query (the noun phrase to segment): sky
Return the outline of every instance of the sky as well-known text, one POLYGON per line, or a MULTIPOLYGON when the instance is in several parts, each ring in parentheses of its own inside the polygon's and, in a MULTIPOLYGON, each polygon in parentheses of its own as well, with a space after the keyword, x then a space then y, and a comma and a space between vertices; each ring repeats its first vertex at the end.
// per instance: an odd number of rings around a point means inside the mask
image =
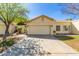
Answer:
POLYGON ((57 3, 28 3, 23 5, 26 5, 24 6, 28 8, 29 12, 28 16, 29 16, 30 19, 32 19, 36 17, 41 15, 45 15, 49 17, 53 18, 57 20, 64 20, 69 18, 73 18, 75 16, 71 15, 65 14, 61 12, 61 9, 64 7, 62 6, 57 3))

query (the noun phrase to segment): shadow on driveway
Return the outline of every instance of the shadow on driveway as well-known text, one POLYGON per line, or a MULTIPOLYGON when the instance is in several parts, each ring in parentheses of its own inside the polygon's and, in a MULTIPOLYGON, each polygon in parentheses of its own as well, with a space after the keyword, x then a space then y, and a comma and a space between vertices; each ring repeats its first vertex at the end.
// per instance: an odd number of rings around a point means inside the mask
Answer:
POLYGON ((27 35, 28 37, 35 38, 46 39, 57 39, 52 35, 27 35))
POLYGON ((53 35, 26 35, 29 37, 34 38, 47 39, 51 39, 55 40, 53 39, 57 40, 55 39, 64 40, 62 41, 67 40, 71 40, 75 38, 70 36, 64 35, 55 35, 57 36, 53 35))

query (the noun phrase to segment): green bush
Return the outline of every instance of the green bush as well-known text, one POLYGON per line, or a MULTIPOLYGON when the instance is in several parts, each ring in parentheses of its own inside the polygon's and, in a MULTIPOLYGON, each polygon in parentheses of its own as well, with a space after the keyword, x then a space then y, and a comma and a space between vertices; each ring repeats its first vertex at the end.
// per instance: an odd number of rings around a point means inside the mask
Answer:
POLYGON ((9 47, 13 45, 15 42, 14 40, 10 39, 0 42, 0 47, 5 47, 5 46, 9 47))

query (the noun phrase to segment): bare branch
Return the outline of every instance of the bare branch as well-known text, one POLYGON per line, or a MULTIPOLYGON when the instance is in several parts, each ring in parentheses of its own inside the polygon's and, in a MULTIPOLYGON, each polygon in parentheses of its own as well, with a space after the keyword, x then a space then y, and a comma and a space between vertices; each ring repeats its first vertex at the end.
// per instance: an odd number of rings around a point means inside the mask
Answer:
POLYGON ((79 4, 65 4, 64 8, 62 8, 62 12, 63 11, 68 14, 70 14, 79 15, 79 4))

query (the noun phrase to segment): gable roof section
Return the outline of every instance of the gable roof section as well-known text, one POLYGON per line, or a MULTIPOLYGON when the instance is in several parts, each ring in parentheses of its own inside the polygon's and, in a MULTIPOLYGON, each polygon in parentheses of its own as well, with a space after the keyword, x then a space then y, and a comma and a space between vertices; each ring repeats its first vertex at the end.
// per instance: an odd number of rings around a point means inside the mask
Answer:
POLYGON ((36 17, 30 20, 28 23, 33 21, 36 20, 41 17, 42 18, 46 18, 52 21, 54 21, 56 20, 45 15, 41 15, 41 16, 36 17))

